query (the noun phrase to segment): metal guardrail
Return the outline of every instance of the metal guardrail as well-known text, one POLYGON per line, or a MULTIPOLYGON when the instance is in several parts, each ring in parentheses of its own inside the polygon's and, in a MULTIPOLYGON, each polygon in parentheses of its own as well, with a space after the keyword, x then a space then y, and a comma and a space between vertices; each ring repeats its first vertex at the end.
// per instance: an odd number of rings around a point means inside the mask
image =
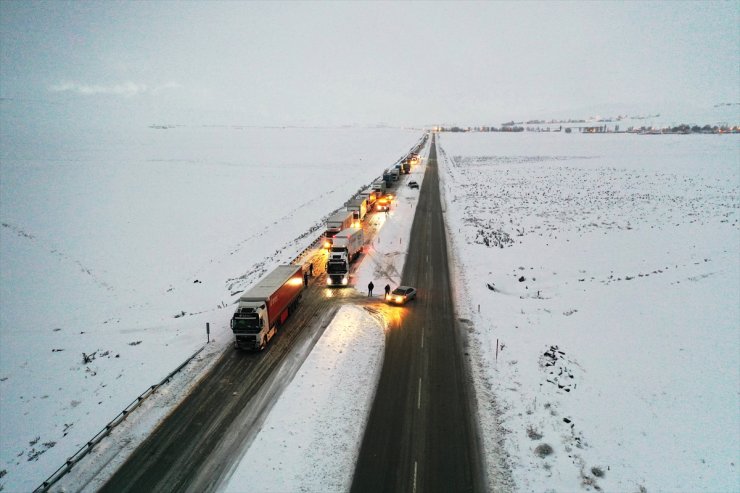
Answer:
POLYGON ((74 454, 46 480, 38 487, 34 491, 34 493, 45 493, 66 474, 99 443, 110 434, 112 430, 122 422, 151 395, 160 387, 167 383, 192 360, 205 349, 206 345, 204 345, 195 352, 174 370, 158 383, 151 386, 140 395, 111 421, 89 441, 84 445, 74 454))

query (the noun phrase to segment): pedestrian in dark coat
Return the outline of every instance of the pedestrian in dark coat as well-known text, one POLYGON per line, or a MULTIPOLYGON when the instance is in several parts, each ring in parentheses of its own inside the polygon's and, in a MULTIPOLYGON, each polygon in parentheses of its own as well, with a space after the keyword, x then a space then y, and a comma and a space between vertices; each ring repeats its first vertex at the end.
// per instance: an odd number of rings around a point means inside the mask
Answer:
POLYGON ((385 289, 385 296, 386 298, 390 295, 391 289, 390 285, 388 284, 387 283, 384 289, 385 289))
POLYGON ((309 274, 312 278, 314 274, 314 266, 312 262, 309 267, 309 274))
POLYGON ((304 272, 304 285, 307 286, 308 286, 308 278, 309 276, 307 272, 304 272))
POLYGON ((368 296, 372 296, 372 291, 374 287, 374 285, 372 281, 370 281, 370 283, 368 285, 368 296))

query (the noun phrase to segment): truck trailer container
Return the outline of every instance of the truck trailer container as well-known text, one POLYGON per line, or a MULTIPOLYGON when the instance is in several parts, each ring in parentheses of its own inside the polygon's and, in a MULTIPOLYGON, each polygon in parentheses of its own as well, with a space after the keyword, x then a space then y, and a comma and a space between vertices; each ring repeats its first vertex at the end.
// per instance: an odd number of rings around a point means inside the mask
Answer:
POLYGON ((380 181, 373 182, 371 186, 372 190, 376 192, 376 195, 378 199, 382 197, 386 192, 387 188, 387 183, 383 180, 378 180, 380 181))
POLYGON ((386 184, 386 188, 391 188, 393 184, 393 179, 392 174, 390 169, 386 169, 383 173, 383 180, 386 184))
POLYGON ((326 222, 326 229, 323 246, 328 249, 332 244, 332 239, 335 234, 351 226, 353 221, 353 212, 346 210, 342 211, 339 211, 331 215, 326 222))
POLYGON ((304 288, 302 268, 296 265, 280 265, 240 297, 236 310, 231 321, 231 327, 235 337, 235 348, 262 350, 295 308, 304 288))
POLYGON ((335 235, 333 244, 330 250, 326 268, 327 274, 327 285, 332 286, 347 286, 349 282, 349 266, 352 261, 361 254, 364 241, 364 234, 362 229, 349 228, 335 235))
POLYGON ((391 170, 391 175, 392 181, 398 181, 400 177, 401 171, 401 165, 399 164, 394 166, 391 170))
POLYGON ((374 190, 371 187, 359 193, 356 198, 365 198, 367 202, 366 208, 368 212, 372 210, 375 202, 378 196, 374 190))
POLYGON ((360 197, 356 197, 349 201, 347 205, 347 210, 353 212, 353 222, 352 227, 359 228, 361 223, 364 219, 367 212, 367 199, 360 197))

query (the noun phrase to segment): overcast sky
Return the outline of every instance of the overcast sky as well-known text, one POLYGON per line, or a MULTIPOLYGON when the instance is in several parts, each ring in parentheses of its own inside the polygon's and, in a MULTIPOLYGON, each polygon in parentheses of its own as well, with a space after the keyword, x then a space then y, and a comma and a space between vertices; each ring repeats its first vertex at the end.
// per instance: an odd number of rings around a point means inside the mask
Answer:
POLYGON ((14 113, 24 103, 26 115, 72 118, 128 118, 148 123, 337 124, 372 124, 495 123, 513 118, 584 117, 592 107, 651 111, 655 106, 688 103, 699 106, 740 101, 740 2, 470 2, 370 2, 294 3, 266 2, 1 2, 0 93, 3 112, 14 113))

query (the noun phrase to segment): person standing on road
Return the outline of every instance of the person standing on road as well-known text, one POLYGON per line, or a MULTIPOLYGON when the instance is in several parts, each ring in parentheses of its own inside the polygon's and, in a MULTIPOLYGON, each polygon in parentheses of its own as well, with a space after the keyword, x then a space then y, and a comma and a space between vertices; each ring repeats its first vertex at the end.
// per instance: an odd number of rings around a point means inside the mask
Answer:
POLYGON ((312 262, 309 266, 309 273, 310 277, 313 277, 314 273, 314 266, 312 262))
POLYGON ((308 272, 304 272, 304 286, 308 286, 308 279, 309 275, 308 272))
POLYGON ((389 284, 388 285, 387 283, 384 289, 385 289, 385 296, 387 299, 390 294, 391 290, 391 288, 389 284))
POLYGON ((370 281, 370 283, 368 285, 368 296, 371 297, 372 295, 372 291, 374 287, 374 285, 372 281, 370 281))

